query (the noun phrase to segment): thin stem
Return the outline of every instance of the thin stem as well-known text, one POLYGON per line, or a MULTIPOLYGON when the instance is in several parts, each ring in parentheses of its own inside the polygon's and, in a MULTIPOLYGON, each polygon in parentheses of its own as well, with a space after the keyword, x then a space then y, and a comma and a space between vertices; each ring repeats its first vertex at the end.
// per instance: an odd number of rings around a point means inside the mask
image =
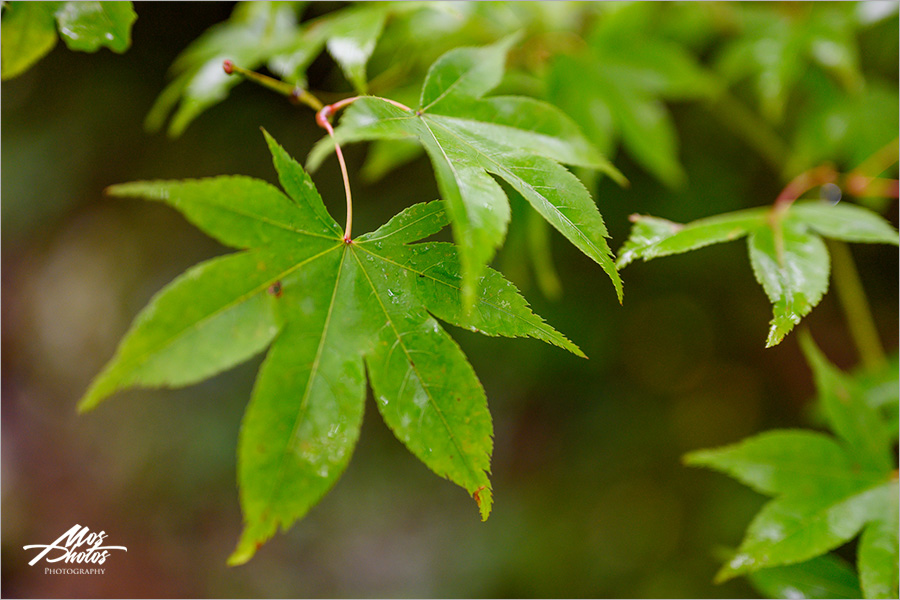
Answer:
POLYGON ((870 177, 854 172, 845 176, 844 181, 844 186, 849 193, 857 197, 884 198, 898 198, 898 180, 875 177, 870 177))
POLYGON ((352 197, 348 173, 340 145, 335 137, 333 128, 329 120, 333 110, 333 105, 327 105, 317 112, 316 121, 319 126, 325 129, 334 141, 335 145, 335 151, 340 165, 345 191, 347 210, 347 216, 344 237, 345 244, 351 242, 352 220, 352 197))
POLYGON ((832 183, 837 180, 838 174, 832 166, 828 165, 821 165, 821 166, 811 169, 802 173, 789 182, 776 199, 774 209, 776 212, 781 213, 785 212, 795 200, 811 189, 828 183, 832 183))
MULTIPOLYGON (((347 217, 344 236, 344 243, 351 243, 352 221, 352 198, 348 172, 341 148, 335 136, 330 120, 336 112, 361 98, 361 96, 346 98, 332 104, 321 107, 316 114, 316 121, 319 126, 326 130, 334 142, 336 155, 340 165, 345 191, 347 210, 347 217)), ((399 108, 411 112, 411 109, 400 103, 386 98, 380 98, 399 108)))
POLYGON ((245 69, 236 65, 230 60, 223 61, 223 70, 228 74, 238 74, 246 79, 275 92, 288 97, 294 103, 301 103, 306 105, 316 111, 323 109, 323 103, 311 93, 301 88, 251 70, 245 69))
POLYGON ((851 173, 871 177, 879 175, 891 166, 897 162, 898 151, 900 151, 900 139, 895 138, 856 167, 851 173))
POLYGON ((832 256, 833 277, 837 293, 852 337, 859 353, 861 362, 865 368, 871 370, 884 366, 886 362, 885 354, 879 338, 869 304, 847 244, 841 241, 829 239, 827 242, 832 256))

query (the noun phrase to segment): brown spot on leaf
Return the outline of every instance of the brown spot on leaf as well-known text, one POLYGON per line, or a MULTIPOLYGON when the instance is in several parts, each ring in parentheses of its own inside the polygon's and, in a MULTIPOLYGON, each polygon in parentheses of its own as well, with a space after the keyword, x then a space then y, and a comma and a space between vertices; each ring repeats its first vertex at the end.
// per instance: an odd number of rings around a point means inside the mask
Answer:
POLYGON ((280 281, 277 281, 268 288, 267 292, 274 297, 279 298, 282 296, 282 285, 280 281))
POLYGON ((481 494, 481 491, 485 489, 486 486, 481 486, 473 492, 473 497, 477 504, 480 509, 482 502, 481 494))

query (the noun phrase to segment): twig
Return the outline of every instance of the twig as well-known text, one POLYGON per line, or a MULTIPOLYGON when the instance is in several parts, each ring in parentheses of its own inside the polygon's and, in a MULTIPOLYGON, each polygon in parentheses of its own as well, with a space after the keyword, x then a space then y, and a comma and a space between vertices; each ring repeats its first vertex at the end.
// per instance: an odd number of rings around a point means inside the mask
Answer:
POLYGON ((223 61, 223 69, 228 75, 237 74, 254 83, 288 97, 295 104, 301 103, 306 105, 316 111, 322 110, 323 106, 322 102, 308 91, 301 88, 251 70, 245 69, 236 65, 230 60, 223 61))
POLYGON ((879 338, 870 307, 851 254, 846 243, 829 238, 828 244, 832 258, 832 268, 835 287, 852 337, 859 354, 862 365, 867 369, 873 370, 886 364, 885 354, 879 338))

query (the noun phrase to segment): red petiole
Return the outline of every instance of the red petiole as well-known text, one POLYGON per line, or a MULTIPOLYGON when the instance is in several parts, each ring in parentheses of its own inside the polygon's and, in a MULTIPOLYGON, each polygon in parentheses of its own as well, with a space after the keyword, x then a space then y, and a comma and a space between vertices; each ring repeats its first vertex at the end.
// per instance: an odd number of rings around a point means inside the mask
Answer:
MULTIPOLYGON (((352 200, 348 172, 340 145, 335 137, 333 128, 331 124, 331 119, 336 112, 358 100, 361 95, 341 100, 332 104, 324 106, 316 115, 316 121, 318 125, 327 131, 334 141, 336 155, 340 165, 344 184, 347 208, 347 217, 344 236, 344 243, 351 243, 352 219, 352 200)), ((386 98, 381 99, 412 113, 411 109, 400 103, 386 98)))
MULTIPOLYGON (((345 160, 339 144, 334 135, 334 130, 331 124, 331 118, 340 110, 358 100, 361 96, 350 97, 328 105, 324 105, 314 96, 305 90, 259 73, 241 68, 228 59, 223 62, 223 70, 228 74, 237 74, 262 86, 287 96, 294 102, 301 102, 317 111, 316 116, 316 121, 319 126, 326 130, 335 142, 335 150, 340 166, 344 184, 347 208, 347 219, 343 238, 345 243, 351 243, 352 217, 352 199, 348 173, 345 160)), ((413 112, 410 108, 396 101, 385 98, 381 99, 407 112, 413 112)), ((422 113, 416 111, 417 117, 422 113)))

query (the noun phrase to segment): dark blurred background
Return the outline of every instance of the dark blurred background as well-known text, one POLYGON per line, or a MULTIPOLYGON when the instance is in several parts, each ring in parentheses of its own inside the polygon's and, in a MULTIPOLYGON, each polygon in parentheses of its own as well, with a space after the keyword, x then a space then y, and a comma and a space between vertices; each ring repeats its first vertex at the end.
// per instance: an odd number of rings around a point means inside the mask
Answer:
MULTIPOLYGON (((744 243, 733 243, 630 267, 623 272, 626 294, 620 307, 602 270, 554 233, 551 246, 564 293, 557 301, 546 300, 521 262, 521 219, 514 219, 510 245, 495 262, 518 284, 537 312, 579 345, 591 359, 585 361, 537 341, 487 338, 451 327, 487 391, 496 431, 492 469, 496 504, 490 520, 481 524, 474 504, 460 488, 433 475, 394 439, 369 401, 360 442, 348 470, 324 500, 286 534, 275 536, 246 567, 224 566, 242 526, 234 473, 237 432, 260 358, 190 389, 123 392, 90 414, 77 416, 76 403, 147 299, 186 267, 226 251, 164 205, 103 197, 107 185, 144 178, 184 178, 236 173, 277 181, 259 126, 301 160, 320 136, 308 110, 246 83, 199 118, 177 140, 145 133, 141 126, 175 56, 208 27, 229 17, 232 3, 138 3, 132 48, 125 55, 73 53, 62 44, 23 76, 2 84, 2 590, 5 597, 742 597, 756 594, 743 580, 713 586, 720 547, 734 547, 764 499, 725 477, 680 465, 685 451, 729 443, 768 428, 808 426, 813 383, 793 335, 775 349, 763 349, 771 307, 750 269, 744 243), (76 523, 109 533, 108 543, 127 546, 128 553, 113 553, 104 576, 46 576, 21 546, 49 543, 76 523)), ((617 249, 629 234, 628 215, 637 211, 682 221, 771 202, 784 185, 766 164, 698 104, 672 104, 688 184, 676 192, 664 187, 620 152, 614 161, 633 183, 627 190, 601 180, 595 195, 617 249)), ((353 180, 358 232, 377 225, 406 205, 438 197, 431 167, 421 158, 373 184, 353 180)), ((853 252, 886 348, 895 353, 898 334, 897 249, 854 244, 853 252)), ((835 294, 829 293, 805 321, 831 361, 846 369, 858 362, 835 294)), ((342 222, 344 200, 337 164, 330 159, 314 177, 328 205, 342 222)), ((896 87, 896 17, 887 21, 887 54, 861 58, 885 66, 896 87)), ((310 70, 311 86, 325 88, 335 66, 324 56, 310 70)), ((351 174, 363 163, 365 145, 346 148, 351 174)), ((896 226, 896 203, 886 213, 896 226)))

